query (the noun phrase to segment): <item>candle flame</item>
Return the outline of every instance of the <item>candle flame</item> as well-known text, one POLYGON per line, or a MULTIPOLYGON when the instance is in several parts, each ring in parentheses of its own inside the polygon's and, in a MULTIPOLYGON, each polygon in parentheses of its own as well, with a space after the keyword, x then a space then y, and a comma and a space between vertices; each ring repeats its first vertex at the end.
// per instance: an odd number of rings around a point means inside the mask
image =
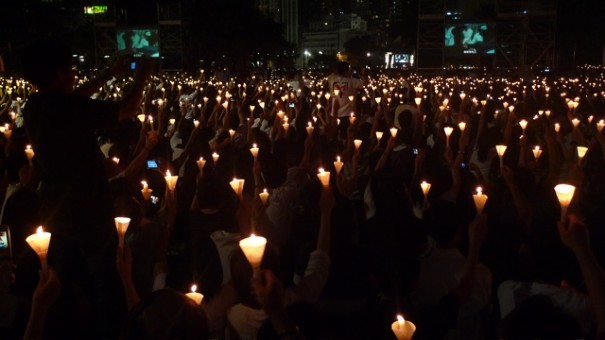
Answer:
POLYGON ((397 315, 397 320, 399 325, 402 326, 405 322, 405 320, 402 315, 397 315))
POLYGON ((476 189, 477 194, 480 195, 482 194, 482 187, 478 186, 476 189))
POLYGON ((39 234, 43 233, 44 231, 43 227, 41 226, 40 226, 36 229, 36 233, 39 234))
POLYGON ((319 173, 323 173, 326 171, 322 168, 319 168, 318 171, 319 173))
POLYGON ((166 177, 171 177, 172 176, 170 170, 167 170, 166 173, 166 177))
POLYGON ((194 293, 197 291, 197 285, 195 284, 194 283, 191 287, 191 292, 194 293))

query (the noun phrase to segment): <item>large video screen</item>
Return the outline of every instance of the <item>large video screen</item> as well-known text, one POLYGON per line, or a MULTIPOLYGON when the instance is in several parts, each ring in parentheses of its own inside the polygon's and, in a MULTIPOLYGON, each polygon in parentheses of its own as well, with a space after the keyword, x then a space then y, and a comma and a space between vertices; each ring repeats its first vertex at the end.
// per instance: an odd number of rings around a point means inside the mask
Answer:
POLYGON ((496 38, 496 26, 492 23, 469 23, 451 22, 445 24, 445 54, 452 56, 476 55, 495 54, 496 38))
POLYGON ((118 51, 122 53, 126 53, 134 55, 136 57, 146 56, 156 58, 160 56, 159 49, 159 34, 157 29, 142 29, 139 28, 135 29, 117 29, 117 43, 118 51))

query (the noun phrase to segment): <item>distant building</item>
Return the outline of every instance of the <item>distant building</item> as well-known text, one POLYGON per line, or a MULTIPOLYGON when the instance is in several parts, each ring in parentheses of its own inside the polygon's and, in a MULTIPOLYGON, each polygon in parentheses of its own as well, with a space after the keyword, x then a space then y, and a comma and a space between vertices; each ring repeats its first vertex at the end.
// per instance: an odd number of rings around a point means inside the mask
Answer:
POLYGON ((282 24, 282 33, 285 40, 294 45, 298 46, 300 38, 299 11, 299 0, 256 0, 256 6, 261 13, 271 18, 276 22, 282 24))
POLYGON ((342 14, 334 16, 327 16, 320 20, 310 22, 308 30, 303 35, 303 49, 307 55, 320 54, 325 54, 334 55, 338 52, 344 50, 344 43, 350 39, 357 36, 363 35, 367 33, 367 22, 356 14, 342 14))

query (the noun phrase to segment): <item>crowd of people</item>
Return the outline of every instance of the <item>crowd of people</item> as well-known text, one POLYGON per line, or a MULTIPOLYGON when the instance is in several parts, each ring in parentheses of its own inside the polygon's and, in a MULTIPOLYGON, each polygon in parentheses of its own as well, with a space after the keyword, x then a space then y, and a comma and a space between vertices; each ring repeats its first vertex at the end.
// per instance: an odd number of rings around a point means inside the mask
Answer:
POLYGON ((331 72, 251 73, 231 74, 225 70, 200 70, 194 74, 154 73, 152 62, 138 59, 136 70, 130 71, 131 60, 121 56, 93 76, 72 68, 70 49, 55 42, 34 44, 23 59, 23 74, 0 78, 0 127, 3 206, 0 224, 10 227, 12 255, 3 257, 0 326, 7 338, 356 339, 605 338, 605 275, 599 264, 604 258, 605 184, 605 90, 602 68, 583 68, 577 78, 548 76, 502 77, 433 77, 384 71, 352 73, 348 64, 340 61, 331 72), (51 234, 48 258, 39 256, 25 241, 40 225, 51 234), (268 240, 257 269, 240 241, 254 234, 268 240), (575 188, 569 205, 559 200, 554 186, 567 183, 575 188), (116 229, 115 217, 130 219, 124 236, 116 229), (484 207, 473 195, 485 194, 484 207), (192 299, 196 290, 204 299, 192 299))

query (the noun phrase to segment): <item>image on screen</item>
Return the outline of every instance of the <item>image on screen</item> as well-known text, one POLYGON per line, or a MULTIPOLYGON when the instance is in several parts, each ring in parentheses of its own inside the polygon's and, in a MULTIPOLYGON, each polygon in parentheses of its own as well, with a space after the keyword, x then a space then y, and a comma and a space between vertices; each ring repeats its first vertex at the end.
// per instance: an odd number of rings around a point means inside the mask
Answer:
POLYGON ((395 54, 394 57, 394 64, 406 64, 410 62, 409 54, 395 54))
POLYGON ((140 57, 144 55, 148 57, 157 58, 160 56, 159 49, 159 35, 157 29, 121 29, 117 31, 117 43, 118 51, 122 53, 132 54, 136 57, 140 57))
POLYGON ((495 54, 495 25, 488 23, 448 23, 445 27, 445 50, 447 54, 459 56, 466 55, 474 55, 495 54))

